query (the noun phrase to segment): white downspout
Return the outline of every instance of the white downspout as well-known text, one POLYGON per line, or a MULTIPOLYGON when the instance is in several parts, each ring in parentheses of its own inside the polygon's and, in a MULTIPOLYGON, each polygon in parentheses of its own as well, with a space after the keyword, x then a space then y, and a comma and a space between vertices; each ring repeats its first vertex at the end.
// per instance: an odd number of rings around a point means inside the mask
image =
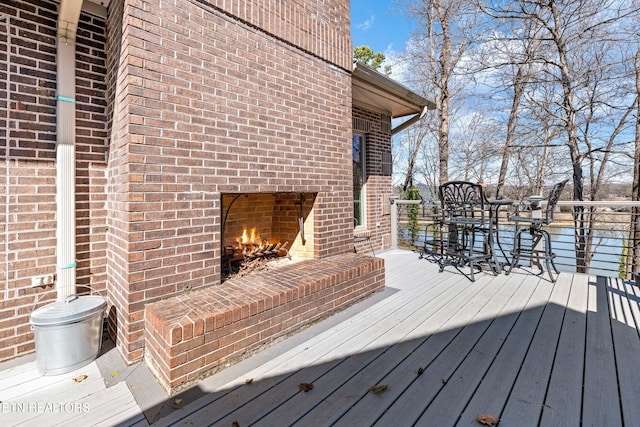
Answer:
POLYGON ((76 111, 75 70, 76 32, 83 0, 62 0, 60 5, 57 34, 57 109, 56 170, 57 174, 56 185, 56 215, 57 221, 56 236, 57 242, 56 246, 57 260, 56 270, 57 276, 57 301, 63 300, 68 296, 76 292, 76 255, 75 174, 75 115, 76 111))

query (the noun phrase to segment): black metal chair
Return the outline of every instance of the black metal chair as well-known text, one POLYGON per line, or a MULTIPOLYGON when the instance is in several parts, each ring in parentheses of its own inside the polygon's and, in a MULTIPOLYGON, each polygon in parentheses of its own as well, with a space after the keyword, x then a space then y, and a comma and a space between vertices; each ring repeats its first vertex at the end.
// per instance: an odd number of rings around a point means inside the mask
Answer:
POLYGON ((441 185, 439 188, 442 216, 443 255, 440 266, 441 273, 447 265, 452 265, 472 281, 475 281, 474 272, 476 268, 481 271, 482 267, 481 263, 486 263, 490 266, 493 273, 497 275, 499 270, 493 251, 493 235, 490 214, 482 186, 478 184, 464 181, 451 181, 441 185), (470 269, 469 275, 465 274, 461 268, 468 265, 470 269))
POLYGON ((539 266, 542 274, 543 270, 541 261, 545 261, 546 269, 549 274, 551 282, 555 282, 557 277, 553 278, 552 269, 558 276, 559 272, 554 262, 555 254, 552 249, 551 239, 548 231, 542 228, 552 223, 554 211, 561 194, 568 180, 564 180, 555 184, 546 199, 546 204, 543 210, 540 203, 545 199, 535 200, 531 200, 523 207, 518 206, 514 214, 509 216, 509 220, 515 222, 515 228, 514 247, 511 252, 512 260, 508 270, 506 273, 508 275, 514 267, 518 265, 520 258, 527 258, 539 266), (522 236, 526 231, 530 236, 530 246, 523 248, 522 241, 522 236), (541 211, 539 218, 532 214, 537 211, 541 211), (541 242, 543 247, 539 246, 541 242))
POLYGON ((431 260, 439 263, 442 256, 442 243, 441 222, 442 216, 436 204, 426 207, 427 213, 423 213, 422 217, 426 222, 424 236, 423 248, 418 258, 431 260))

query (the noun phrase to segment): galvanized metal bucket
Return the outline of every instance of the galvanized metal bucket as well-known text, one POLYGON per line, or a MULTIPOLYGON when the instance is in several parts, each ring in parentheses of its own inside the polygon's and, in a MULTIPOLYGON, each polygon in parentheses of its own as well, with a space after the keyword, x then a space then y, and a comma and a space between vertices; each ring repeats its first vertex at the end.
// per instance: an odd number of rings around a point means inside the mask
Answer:
POLYGON ((57 375, 69 372, 79 368, 93 361, 97 356, 100 350, 102 338, 103 319, 105 314, 106 302, 102 296, 83 296, 71 295, 63 301, 58 301, 39 308, 32 312, 30 320, 35 336, 36 357, 38 370, 43 375, 57 375))

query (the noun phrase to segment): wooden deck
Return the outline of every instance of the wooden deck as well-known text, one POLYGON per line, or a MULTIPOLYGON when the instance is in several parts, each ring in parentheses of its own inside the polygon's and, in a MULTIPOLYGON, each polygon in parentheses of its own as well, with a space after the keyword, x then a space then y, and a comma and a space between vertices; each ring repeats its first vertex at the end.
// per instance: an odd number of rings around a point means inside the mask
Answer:
POLYGON ((387 263, 387 287, 399 290, 381 301, 226 384, 207 383, 207 395, 162 420, 159 425, 244 425, 334 425, 345 426, 383 425, 478 426, 477 416, 484 413, 501 419, 500 426, 638 425, 640 406, 636 401, 640 393, 640 341, 635 321, 640 321, 640 296, 637 288, 622 281, 563 273, 555 284, 521 271, 506 275, 479 274, 475 284, 454 271, 439 273, 436 265, 404 250, 382 253, 387 263), (313 389, 304 393, 297 388, 302 383, 313 383, 313 389), (387 390, 375 395, 369 387, 385 385, 387 390))
MULTIPOLYGON (((379 255, 386 259, 387 289, 384 294, 350 309, 340 322, 323 321, 294 337, 295 345, 276 346, 198 384, 198 399, 164 398, 174 411, 157 422, 159 426, 179 425, 262 426, 365 426, 370 425, 479 426, 476 417, 484 413, 501 419, 499 426, 636 426, 640 417, 640 368, 640 341, 637 324, 640 320, 640 291, 629 282, 562 273, 556 284, 519 270, 508 276, 479 273, 474 284, 452 269, 438 274, 438 266, 407 251, 391 251, 379 255), (308 392, 298 390, 302 382, 314 385, 308 392), (385 385, 386 389, 376 395, 370 387, 385 385)), ((124 424, 136 424, 141 416, 134 413, 124 424)), ((0 424, 15 425, 5 415, 0 424)), ((73 425, 89 425, 77 417, 73 425)), ((92 410, 82 416, 94 421, 92 410)))

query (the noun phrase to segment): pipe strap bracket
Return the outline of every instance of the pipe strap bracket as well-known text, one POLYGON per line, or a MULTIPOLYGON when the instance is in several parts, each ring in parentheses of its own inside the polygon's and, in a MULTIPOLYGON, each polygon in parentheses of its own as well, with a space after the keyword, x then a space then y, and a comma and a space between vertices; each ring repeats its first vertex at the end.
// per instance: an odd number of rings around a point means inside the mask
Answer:
POLYGON ((77 265, 77 263, 75 262, 67 264, 58 264, 57 267, 59 269, 71 269, 76 267, 77 265))
POLYGON ((63 95, 57 95, 56 98, 56 100, 65 102, 76 103, 76 99, 71 97, 61 96, 63 95))

